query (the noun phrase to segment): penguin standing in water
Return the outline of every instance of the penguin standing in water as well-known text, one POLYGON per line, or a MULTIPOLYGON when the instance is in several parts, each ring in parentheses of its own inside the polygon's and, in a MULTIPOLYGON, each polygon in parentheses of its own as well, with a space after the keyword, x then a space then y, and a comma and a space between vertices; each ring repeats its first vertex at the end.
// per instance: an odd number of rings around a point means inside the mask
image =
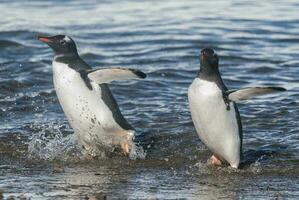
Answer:
POLYGON ((125 155, 129 154, 134 135, 134 129, 125 119, 121 113, 117 104, 107 84, 112 81, 118 80, 137 79, 142 79, 146 77, 144 73, 140 71, 132 69, 111 68, 101 69, 92 69, 78 54, 75 42, 69 36, 63 35, 58 35, 50 37, 39 36, 38 40, 47 44, 52 48, 55 54, 52 64, 53 66, 53 75, 54 85, 59 101, 66 116, 77 137, 78 142, 82 145, 89 155, 94 157, 102 154, 101 148, 106 147, 119 147, 125 155))
POLYGON ((238 169, 242 153, 242 127, 240 115, 237 106, 235 102, 248 99, 255 96, 276 92, 285 91, 285 89, 280 87, 254 87, 237 90, 228 90, 225 85, 221 77, 218 67, 219 60, 217 55, 213 49, 206 48, 201 51, 200 60, 200 68, 198 75, 192 83, 188 90, 188 98, 192 119, 199 137, 204 144, 212 151, 213 155, 208 161, 214 165, 221 165, 221 161, 226 161, 234 168, 238 169))

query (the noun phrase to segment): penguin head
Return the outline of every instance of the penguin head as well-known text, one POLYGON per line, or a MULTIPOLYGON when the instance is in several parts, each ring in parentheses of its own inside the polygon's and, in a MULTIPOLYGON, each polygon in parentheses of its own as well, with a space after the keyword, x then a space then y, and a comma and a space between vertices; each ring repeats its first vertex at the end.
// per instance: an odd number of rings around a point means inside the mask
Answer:
POLYGON ((209 48, 205 48, 201 50, 200 57, 200 66, 204 68, 217 69, 218 69, 218 65, 219 59, 217 54, 213 49, 209 48))
POLYGON ((38 40, 47 44, 51 47, 56 55, 74 56, 78 55, 76 45, 74 41, 73 41, 71 37, 64 35, 56 35, 54 36, 38 36, 38 40))

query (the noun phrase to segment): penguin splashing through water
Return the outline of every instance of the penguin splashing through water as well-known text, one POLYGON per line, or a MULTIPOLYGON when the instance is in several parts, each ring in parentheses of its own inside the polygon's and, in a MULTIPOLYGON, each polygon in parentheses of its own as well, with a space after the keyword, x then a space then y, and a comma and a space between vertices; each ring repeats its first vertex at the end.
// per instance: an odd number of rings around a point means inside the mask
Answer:
POLYGON ((111 147, 120 148, 125 155, 128 155, 132 146, 135 130, 126 120, 120 112, 118 105, 111 92, 107 84, 112 81, 134 79, 144 79, 147 75, 138 70, 119 68, 110 68, 92 69, 78 54, 75 42, 69 36, 63 35, 57 35, 51 37, 39 36, 38 40, 47 44, 51 47, 55 54, 52 64, 53 66, 53 77, 55 90, 62 108, 72 128, 73 128, 78 141, 84 148, 88 154, 94 157, 101 155, 103 147, 111 147))

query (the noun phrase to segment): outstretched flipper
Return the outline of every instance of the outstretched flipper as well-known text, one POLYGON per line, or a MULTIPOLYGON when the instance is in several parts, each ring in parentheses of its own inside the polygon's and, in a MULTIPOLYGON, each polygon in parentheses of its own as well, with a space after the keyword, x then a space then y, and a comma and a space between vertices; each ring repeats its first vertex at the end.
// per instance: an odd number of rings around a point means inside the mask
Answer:
POLYGON ((88 78, 97 83, 98 84, 108 83, 114 81, 122 80, 137 79, 144 79, 146 76, 146 74, 138 70, 126 68, 108 68, 104 69, 97 69, 88 71, 87 74, 88 78))
POLYGON ((245 88, 237 90, 230 90, 226 91, 226 93, 228 97, 229 100, 234 101, 238 101, 247 100, 251 98, 256 96, 268 94, 277 92, 281 92, 286 91, 286 89, 281 87, 248 87, 250 88, 245 88))

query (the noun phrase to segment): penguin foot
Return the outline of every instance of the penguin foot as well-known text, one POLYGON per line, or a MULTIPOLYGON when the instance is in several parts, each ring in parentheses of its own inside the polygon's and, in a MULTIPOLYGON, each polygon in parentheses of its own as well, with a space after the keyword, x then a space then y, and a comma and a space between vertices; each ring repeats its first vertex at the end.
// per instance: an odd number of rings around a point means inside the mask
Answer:
POLYGON ((127 143, 122 143, 121 146, 122 153, 126 156, 130 155, 129 154, 129 144, 127 143))
POLYGON ((207 163, 214 166, 219 166, 223 163, 221 161, 217 156, 213 155, 208 159, 207 163))
POLYGON ((112 145, 118 147, 120 152, 124 155, 127 156, 129 156, 131 147, 132 147, 133 140, 133 136, 134 136, 132 132, 128 131, 121 131, 119 132, 115 132, 113 136, 114 136, 113 138, 112 145))

